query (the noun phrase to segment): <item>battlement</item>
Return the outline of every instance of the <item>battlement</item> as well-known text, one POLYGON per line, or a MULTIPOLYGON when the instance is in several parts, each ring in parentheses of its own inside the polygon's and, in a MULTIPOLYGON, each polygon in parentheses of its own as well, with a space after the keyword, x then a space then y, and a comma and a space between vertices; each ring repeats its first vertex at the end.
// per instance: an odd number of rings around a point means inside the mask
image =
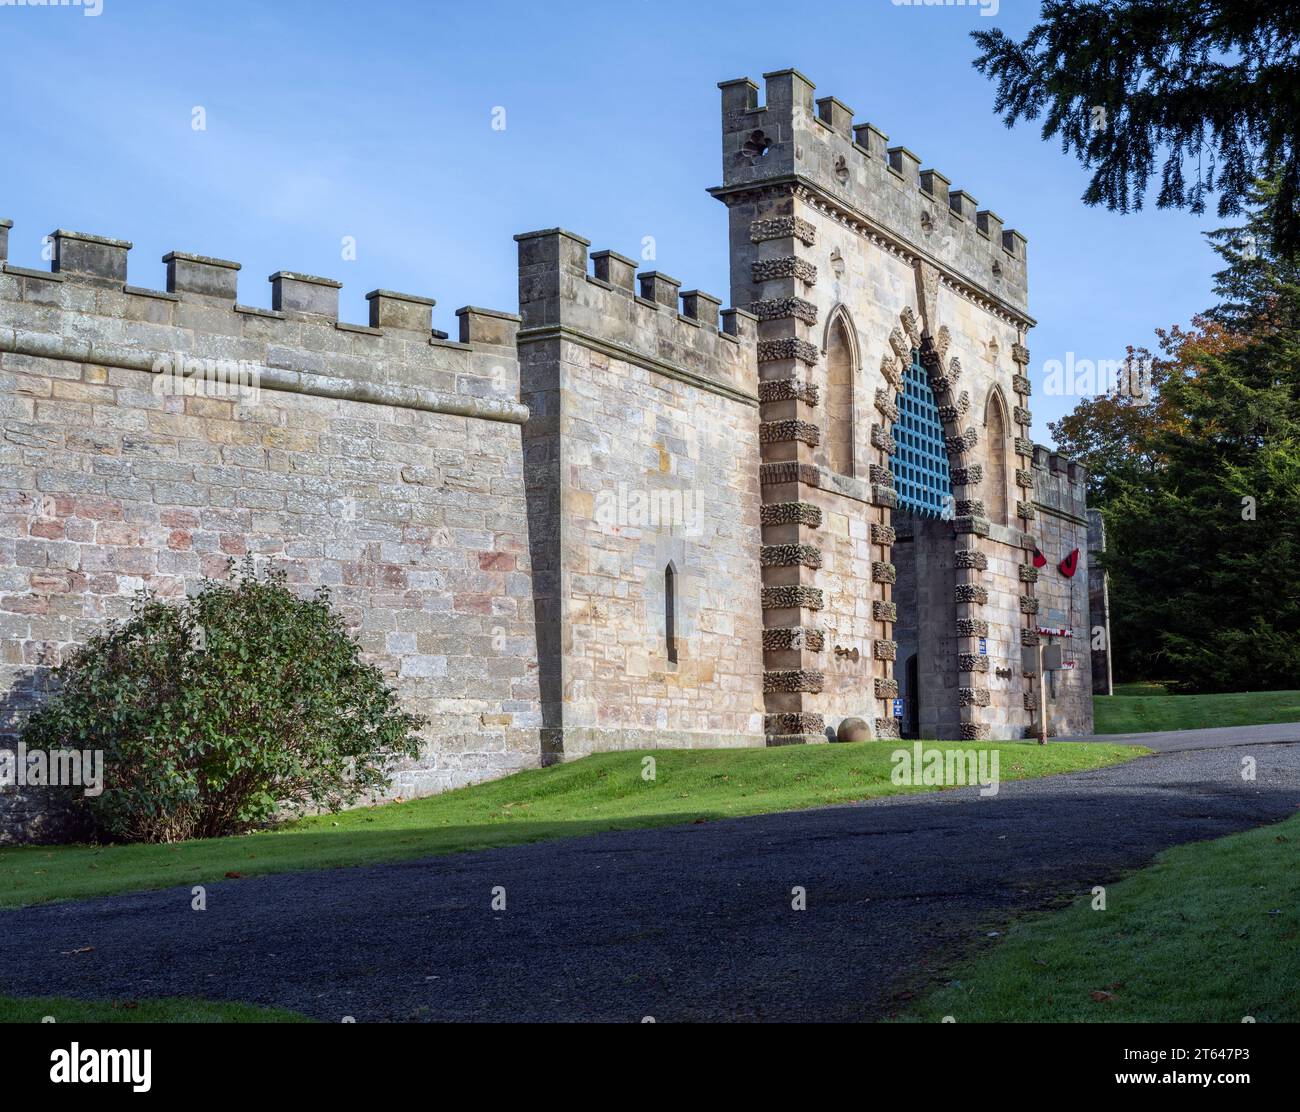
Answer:
POLYGON ((949 178, 936 169, 923 169, 922 159, 903 145, 889 145, 888 136, 872 123, 854 123, 854 111, 835 97, 814 98, 815 84, 795 69, 765 73, 765 103, 758 103, 758 86, 747 77, 719 83, 722 94, 723 185, 710 191, 721 199, 767 186, 787 184, 812 191, 818 203, 840 210, 843 217, 927 257, 952 277, 993 298, 1023 316, 1027 305, 1027 239, 1017 230, 1004 228, 1003 218, 980 205, 965 189, 953 189, 949 178))
POLYGON ((721 298, 697 289, 681 291, 682 281, 657 270, 637 271, 636 261, 609 249, 590 252, 590 241, 564 229, 554 228, 514 236, 519 245, 520 343, 558 333, 602 348, 615 357, 631 356, 707 388, 757 403, 757 318, 747 310, 722 307, 721 298))
POLYGON ((1044 445, 1034 443, 1032 457, 1034 501, 1045 510, 1066 514, 1086 524, 1087 510, 1087 472, 1085 467, 1044 445))
POLYGON ((7 263, 7 240, 12 221, 0 221, 0 350, 40 358, 62 358, 146 370, 177 355, 249 365, 264 388, 295 390, 519 422, 527 418, 519 403, 515 340, 519 316, 470 306, 458 309, 459 340, 431 328, 434 299, 382 289, 369 291, 369 323, 353 324, 339 320, 339 281, 286 270, 271 273, 271 309, 238 303, 239 262, 177 251, 164 254, 165 290, 137 287, 128 283, 129 241, 62 229, 51 233, 52 263, 50 271, 18 267, 7 263), (101 319, 94 329, 86 328, 85 318, 101 319))

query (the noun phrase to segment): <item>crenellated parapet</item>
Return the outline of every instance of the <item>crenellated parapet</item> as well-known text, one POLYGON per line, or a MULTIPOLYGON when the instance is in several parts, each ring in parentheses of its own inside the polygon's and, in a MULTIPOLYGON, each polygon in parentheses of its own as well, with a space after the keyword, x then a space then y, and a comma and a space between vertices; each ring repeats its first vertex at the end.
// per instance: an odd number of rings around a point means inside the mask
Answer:
POLYGON ((1032 460, 1032 500, 1035 507, 1046 513, 1068 518, 1087 529, 1087 473, 1085 467, 1044 445, 1034 444, 1032 460))
POLYGON ((731 398, 757 404, 755 315, 743 308, 722 309, 722 299, 697 289, 681 291, 681 281, 655 269, 638 273, 635 261, 609 249, 589 253, 589 240, 563 229, 555 228, 517 235, 522 326, 519 338, 524 345, 549 337, 567 335, 578 342, 603 346, 610 355, 646 362, 662 372, 731 398))
POLYGON ((468 306, 458 310, 459 334, 457 341, 432 328, 433 299, 381 289, 368 292, 369 323, 353 324, 339 319, 339 281, 286 270, 270 274, 270 309, 239 302, 239 262, 178 251, 164 254, 165 289, 132 285, 128 279, 129 241, 62 229, 51 233, 52 267, 47 271, 0 263, 0 352, 157 372, 181 359, 230 364, 255 379, 259 388, 394 405, 522 424, 528 413, 519 403, 515 342, 520 318, 514 314, 468 306))
MULTIPOLYGON (((918 257, 936 266, 946 281, 1016 319, 1027 320, 1027 239, 992 210, 981 208, 973 196, 936 169, 923 167, 922 159, 903 145, 890 145, 887 135, 872 123, 854 123, 854 111, 834 96, 816 98, 814 83, 794 68, 765 73, 762 103, 758 85, 746 77, 721 83, 723 184, 710 192, 724 200, 760 189, 785 188, 891 250, 918 257)), ((772 216, 752 228, 753 242, 793 235, 811 246, 812 225, 792 211, 783 221, 772 216)), ((784 259, 763 257, 763 277, 774 276, 784 259)), ((793 257, 786 264, 793 274, 799 264, 793 257)))

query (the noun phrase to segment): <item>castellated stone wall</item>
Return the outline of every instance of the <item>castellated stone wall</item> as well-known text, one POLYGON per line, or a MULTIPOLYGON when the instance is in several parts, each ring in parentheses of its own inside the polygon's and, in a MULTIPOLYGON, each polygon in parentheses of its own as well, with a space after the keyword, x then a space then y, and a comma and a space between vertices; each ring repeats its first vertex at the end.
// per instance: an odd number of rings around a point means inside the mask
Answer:
POLYGON ((760 580, 760 554, 757 449, 759 438, 753 320, 747 313, 725 310, 719 332, 719 299, 697 290, 681 293, 679 281, 654 270, 637 276, 634 261, 610 251, 595 252, 589 269, 586 239, 557 229, 519 236, 522 398, 532 412, 525 434, 547 759, 618 748, 763 745, 762 638, 759 602, 760 580))
MULTIPOLYGON (((175 598, 247 552, 284 568, 300 590, 327 583, 365 649, 431 723, 423 756, 397 774, 392 794, 427 793, 594 751, 645 747, 803 744, 867 730, 872 737, 1020 738, 1036 732, 1038 678, 1020 652, 1045 640, 1063 643, 1067 668, 1048 677, 1053 733, 1091 732, 1088 543, 1082 470, 1031 443, 1027 240, 921 160, 791 69, 767 74, 764 104, 748 78, 721 83, 723 184, 710 191, 727 205, 732 307, 560 228, 519 235, 519 315, 462 308, 458 342, 431 329, 431 300, 376 289, 367 326, 338 321, 338 283, 288 271, 271 275, 271 310, 237 304, 237 263, 170 253, 165 291, 127 284, 127 242, 57 231, 53 271, 0 270, 0 682, 7 739, 68 647, 126 610, 139 587, 175 598), (927 434, 950 477, 941 505, 899 505, 919 433, 899 417, 906 376, 934 417, 927 434), (174 386, 195 359, 237 375, 232 394, 174 386), (1073 578, 1056 566, 1078 548, 1073 578)), ((38 812, 31 800, 0 793, 0 828, 31 835, 38 812)), ((0 264, 10 224, 0 220, 0 264)))
MULTIPOLYGON (((381 290, 371 294, 369 326, 337 321, 338 283, 285 272, 271 276, 273 311, 236 304, 237 264, 180 254, 168 255, 166 291, 140 289, 125 283, 128 243, 58 231, 52 272, 4 266, 0 278, 0 514, 0 672, 6 745, 51 668, 91 631, 124 614, 141 587, 168 599, 194 590, 205 576, 224 577, 228 558, 250 554, 286 571, 296 590, 326 585, 370 658, 384 669, 410 708, 431 718, 424 755, 397 773, 390 792, 403 797, 433 792, 538 765, 540 715, 521 440, 526 410, 517 402, 516 316, 469 308, 460 311, 459 343, 431 332, 431 301, 381 290), (176 354, 205 361, 206 382, 175 375, 176 354)), ((12 836, 33 835, 44 801, 0 792, 0 826, 12 836)))

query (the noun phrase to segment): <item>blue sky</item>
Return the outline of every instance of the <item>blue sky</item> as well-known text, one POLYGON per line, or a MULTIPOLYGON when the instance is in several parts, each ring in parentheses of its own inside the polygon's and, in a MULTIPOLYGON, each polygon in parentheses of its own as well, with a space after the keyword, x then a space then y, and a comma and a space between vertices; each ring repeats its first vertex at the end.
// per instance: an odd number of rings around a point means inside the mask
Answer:
POLYGON ((455 333, 454 309, 466 304, 515 309, 515 232, 560 225, 635 258, 645 235, 655 236, 659 268, 728 300, 725 208, 704 191, 721 180, 717 81, 792 66, 839 99, 994 211, 1029 239, 1035 438, 1049 441, 1046 425, 1076 402, 1043 396, 1041 367, 1047 359, 1122 359, 1127 343, 1152 344, 1154 328, 1182 322, 1210 304, 1215 257, 1199 234, 1220 220, 1152 209, 1125 217, 1081 205, 1086 172, 1030 124, 1008 131, 992 113, 993 87, 972 68, 971 29, 995 26, 1019 35, 1034 21, 1037 3, 1002 0, 994 17, 975 7, 907 7, 885 0, 807 4, 695 0, 402 2, 104 0, 99 17, 75 8, 0 7, 0 110, 7 156, 0 165, 0 215, 14 220, 9 259, 18 265, 41 266, 41 239, 57 226, 132 240, 131 283, 162 287, 162 255, 173 248, 241 261, 240 301, 269 306, 268 274, 283 268, 343 280, 342 316, 365 322, 364 292, 380 286, 438 298, 434 325, 455 333), (355 239, 355 260, 342 259, 343 236, 355 239), (206 112, 206 131, 191 126, 196 105, 206 112), (506 109, 504 131, 491 126, 497 107, 506 109))

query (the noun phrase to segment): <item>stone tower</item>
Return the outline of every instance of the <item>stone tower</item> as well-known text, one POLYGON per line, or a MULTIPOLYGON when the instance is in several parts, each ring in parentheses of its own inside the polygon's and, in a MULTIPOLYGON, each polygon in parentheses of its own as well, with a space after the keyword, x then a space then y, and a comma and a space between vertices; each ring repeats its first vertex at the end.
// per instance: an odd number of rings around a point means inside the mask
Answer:
POLYGON ((1038 644, 1032 457, 1025 334, 1034 323, 1027 310, 1026 239, 932 168, 870 123, 853 124, 853 111, 834 97, 814 98, 814 84, 789 68, 765 75, 765 103, 748 77, 722 83, 723 184, 710 191, 728 206, 732 302, 757 314, 761 452, 764 687, 768 744, 821 740, 848 716, 866 717, 878 737, 898 736, 893 700, 905 695, 903 722, 926 737, 1019 736, 1032 725, 1033 674, 1022 669, 1021 646, 1038 644), (898 411, 909 369, 922 396, 917 407, 934 415, 936 453, 927 459, 898 411))

